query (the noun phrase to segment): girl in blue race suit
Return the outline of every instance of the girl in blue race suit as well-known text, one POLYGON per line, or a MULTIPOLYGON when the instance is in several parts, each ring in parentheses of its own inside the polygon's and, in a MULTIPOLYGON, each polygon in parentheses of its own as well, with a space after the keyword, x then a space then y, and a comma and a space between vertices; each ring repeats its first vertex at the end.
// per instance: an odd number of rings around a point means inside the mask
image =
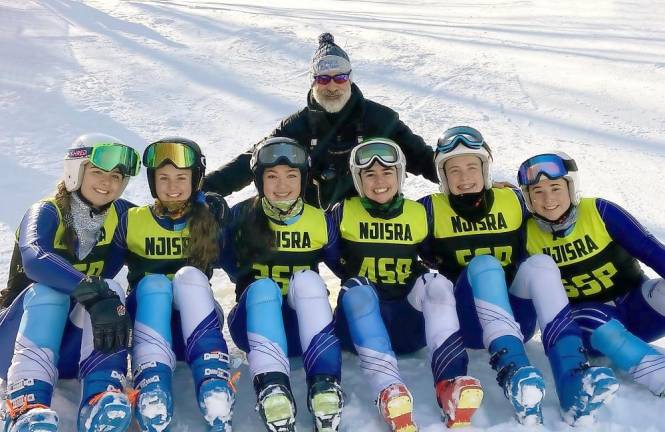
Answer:
POLYGON ((235 392, 229 369, 228 349, 222 333, 223 312, 214 299, 209 280, 219 258, 221 235, 227 210, 224 200, 218 196, 204 196, 200 188, 205 169, 205 159, 197 143, 186 138, 170 137, 152 143, 144 150, 143 159, 154 204, 130 209, 122 219, 114 239, 115 259, 127 261, 129 282, 128 307, 134 319, 134 345, 132 358, 134 382, 138 395, 136 412, 139 425, 144 432, 161 432, 170 424, 173 415, 172 374, 178 359, 186 361, 192 372, 199 407, 212 431, 230 431, 235 392))
POLYGON ((628 212, 616 204, 601 198, 581 198, 577 166, 574 160, 564 153, 549 153, 533 156, 521 164, 518 175, 518 181, 533 217, 528 220, 526 228, 526 241, 528 254, 550 254, 560 271, 560 277, 572 306, 572 316, 582 329, 586 347, 609 358, 616 367, 631 374, 634 380, 646 387, 657 396, 665 396, 665 355, 647 343, 665 337, 665 246, 651 234, 628 212), (661 277, 651 280, 645 276, 639 262, 646 264, 661 277))
POLYGON ((64 161, 64 181, 59 183, 54 197, 37 202, 26 213, 18 230, 7 289, 2 292, 2 305, 7 308, 0 312, 0 377, 7 382, 7 420, 4 431, 14 432, 43 431, 58 431, 58 416, 50 407, 54 388, 58 379, 79 377, 82 382, 82 395, 78 418, 78 431, 126 431, 131 421, 131 405, 123 390, 127 360, 126 346, 130 343, 131 324, 124 306, 124 291, 113 279, 122 266, 109 263, 109 246, 119 219, 133 205, 119 198, 131 177, 138 173, 140 166, 138 153, 115 138, 101 134, 86 134, 75 140, 64 161))
POLYGON ((428 346, 437 401, 449 427, 469 424, 472 416, 481 403, 483 394, 479 381, 467 375, 468 357, 463 345, 451 282, 437 272, 430 272, 418 259, 419 248, 429 233, 425 209, 417 202, 404 198, 402 194, 406 162, 399 146, 393 141, 383 138, 369 138, 354 148, 350 156, 350 169, 358 196, 346 199, 332 211, 330 218, 336 228, 335 237, 341 268, 337 272, 343 282, 336 312, 337 332, 345 347, 358 353, 362 370, 367 377, 380 414, 392 430, 405 432, 418 430, 413 418, 413 398, 400 375, 396 354, 411 353, 428 346))
POLYGON ((229 328, 234 341, 247 355, 257 397, 257 408, 268 431, 295 431, 296 408, 291 391, 289 357, 302 356, 308 384, 308 407, 313 415, 318 432, 338 431, 343 403, 341 387, 341 347, 334 333, 332 312, 325 283, 318 273, 318 264, 328 256, 330 229, 322 210, 304 203, 303 196, 310 166, 309 154, 299 143, 291 139, 277 137, 264 140, 255 148, 251 161, 258 195, 232 207, 232 221, 226 237, 230 252, 223 255, 229 260, 225 267, 236 285, 237 304, 229 314, 229 328))
POLYGON ((491 356, 490 364, 497 372, 497 380, 513 407, 518 421, 523 424, 542 423, 541 401, 544 395, 545 384, 541 372, 531 365, 523 345, 533 334, 537 317, 543 337, 543 343, 553 373, 562 416, 571 425, 586 424, 593 420, 596 412, 618 389, 617 381, 609 368, 589 366, 583 349, 580 328, 572 319, 565 293, 556 274, 556 266, 550 257, 539 253, 524 260, 523 225, 528 215, 519 190, 493 187, 491 176, 492 153, 480 132, 470 127, 458 126, 445 131, 437 144, 435 163, 440 180, 441 193, 431 195, 421 200, 427 209, 429 223, 433 226, 432 235, 428 242, 428 261, 436 265, 440 272, 455 281, 455 293, 464 341, 468 348, 487 348, 491 356))

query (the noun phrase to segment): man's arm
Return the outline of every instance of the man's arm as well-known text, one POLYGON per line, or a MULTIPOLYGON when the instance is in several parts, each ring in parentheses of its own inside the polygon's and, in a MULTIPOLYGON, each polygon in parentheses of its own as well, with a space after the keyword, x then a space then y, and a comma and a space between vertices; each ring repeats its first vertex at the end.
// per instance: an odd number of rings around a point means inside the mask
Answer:
POLYGON ((416 175, 420 175, 437 184, 438 180, 435 170, 433 158, 434 151, 426 144, 422 137, 412 132, 410 128, 399 119, 398 113, 391 109, 370 100, 366 100, 366 118, 368 129, 365 131, 367 136, 380 136, 389 138, 396 142, 402 150, 406 158, 407 163, 406 168, 408 172, 416 175))
MULTIPOLYGON (((242 189, 253 182, 253 174, 250 166, 250 162, 254 149, 258 142, 246 151, 238 156, 232 161, 216 170, 212 171, 205 176, 202 188, 204 192, 214 192, 223 196, 227 196, 242 189)), ((307 135, 307 123, 305 110, 302 110, 281 121, 277 128, 270 133, 267 137, 288 137, 299 141, 302 145, 309 146, 309 142, 305 139, 307 135)))
POLYGON ((436 173, 434 165, 434 153, 431 147, 426 144, 422 137, 412 132, 410 128, 399 119, 397 113, 395 113, 394 125, 394 130, 391 139, 398 143, 405 155, 407 163, 406 168, 408 172, 417 175, 421 175, 434 183, 438 183, 438 179, 436 173))
POLYGON ((216 170, 209 173, 205 176, 202 189, 207 192, 214 192, 224 196, 230 195, 232 193, 240 190, 251 183, 253 179, 253 174, 250 168, 250 162, 253 148, 236 157, 234 160, 216 170))

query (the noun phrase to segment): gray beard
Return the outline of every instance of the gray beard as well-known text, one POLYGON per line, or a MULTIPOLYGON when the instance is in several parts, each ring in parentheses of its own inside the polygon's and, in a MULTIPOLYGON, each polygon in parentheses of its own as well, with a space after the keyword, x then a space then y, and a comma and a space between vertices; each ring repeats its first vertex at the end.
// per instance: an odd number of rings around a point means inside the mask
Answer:
POLYGON ((342 110, 349 100, 351 96, 351 89, 344 93, 340 99, 334 100, 328 100, 317 87, 314 87, 313 92, 313 96, 316 101, 326 112, 331 113, 336 113, 342 110))

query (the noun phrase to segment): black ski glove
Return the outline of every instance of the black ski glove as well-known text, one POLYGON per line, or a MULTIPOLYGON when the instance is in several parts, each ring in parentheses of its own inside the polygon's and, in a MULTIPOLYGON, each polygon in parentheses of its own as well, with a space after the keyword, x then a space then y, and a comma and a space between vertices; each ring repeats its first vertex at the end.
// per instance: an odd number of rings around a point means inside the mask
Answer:
POLYGON ((88 277, 78 284, 72 295, 78 303, 84 306, 91 318, 94 346, 95 350, 107 353, 112 353, 131 346, 132 327, 130 318, 118 295, 110 289, 106 281, 98 277, 88 277))
POLYGON ((225 223, 229 213, 229 209, 227 204, 223 196, 219 194, 212 192, 205 192, 205 202, 208 208, 220 225, 222 227, 225 223))

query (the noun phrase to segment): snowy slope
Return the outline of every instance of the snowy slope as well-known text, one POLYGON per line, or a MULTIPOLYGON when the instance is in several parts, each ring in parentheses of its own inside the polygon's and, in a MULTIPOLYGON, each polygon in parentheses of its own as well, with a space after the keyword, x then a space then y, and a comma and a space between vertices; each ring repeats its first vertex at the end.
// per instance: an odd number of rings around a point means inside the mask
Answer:
MULTIPOLYGON (((414 0, 321 1, 163 0, 122 1, 102 0, 0 0, 0 172, 0 189, 6 192, 6 203, 0 207, 0 287, 6 282, 14 231, 24 211, 33 202, 51 192, 61 172, 64 149, 79 133, 97 131, 113 134, 142 150, 150 140, 177 133, 201 142, 212 168, 222 164, 269 132, 281 118, 302 106, 308 86, 307 69, 319 33, 330 30, 352 58, 355 80, 366 96, 395 108, 408 125, 432 144, 441 131, 458 123, 479 127, 495 151, 497 178, 512 181, 518 164, 532 153, 558 148, 577 158, 585 191, 611 199, 630 210, 658 237, 665 240, 665 216, 661 200, 665 192, 660 174, 665 158, 665 4, 650 0, 617 1, 471 0, 446 1, 414 0)), ((665 431, 660 412, 665 404, 623 377, 621 391, 594 431, 665 431)), ((474 430, 509 431, 516 427, 508 404, 495 384, 484 352, 472 352, 470 372, 479 377, 487 389, 484 405, 474 419, 474 430)), ((341 428, 346 431, 385 431, 375 413, 354 357, 344 354, 344 386, 349 400, 341 428)), ((424 431, 443 431, 434 397, 426 352, 399 360, 416 400, 416 417, 424 431)), ((187 369, 177 370, 175 431, 205 431, 198 414, 187 369)), ((236 411, 236 431, 260 431, 247 369, 244 365, 236 411)), ((69 380, 57 388, 55 405, 63 418, 63 431, 73 431, 79 384, 69 380)), ((300 410, 298 425, 306 431, 313 428, 305 406, 304 371, 296 366, 292 376, 300 410)), ((553 389, 546 400, 544 431, 569 429, 559 418, 553 389)), ((143 177, 131 182, 125 196, 138 203, 149 203, 148 185, 143 177)), ((221 272, 212 281, 227 312, 233 304, 232 288, 221 272)), ((407 195, 416 198, 437 189, 424 179, 412 177, 407 180, 407 195)), ((533 361, 551 376, 539 340, 527 345, 533 361)), ((249 188, 230 197, 232 204, 252 193, 249 188)), ((327 273, 333 292, 338 283, 327 273)))

